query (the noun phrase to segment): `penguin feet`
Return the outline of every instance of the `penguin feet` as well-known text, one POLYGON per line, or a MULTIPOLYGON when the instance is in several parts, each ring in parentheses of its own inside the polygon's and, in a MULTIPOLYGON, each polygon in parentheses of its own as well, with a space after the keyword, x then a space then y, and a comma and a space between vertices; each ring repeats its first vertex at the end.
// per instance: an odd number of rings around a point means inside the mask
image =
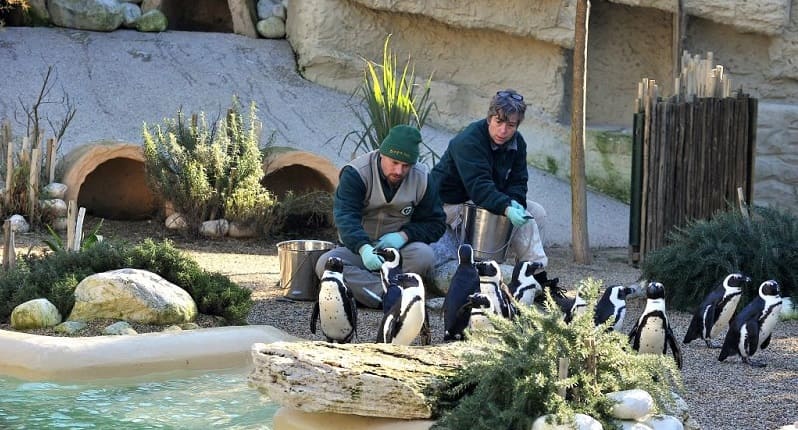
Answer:
POLYGON ((751 366, 751 367, 760 368, 766 367, 767 364, 763 362, 759 361, 752 360, 751 358, 747 357, 743 357, 742 360, 745 363, 751 366))

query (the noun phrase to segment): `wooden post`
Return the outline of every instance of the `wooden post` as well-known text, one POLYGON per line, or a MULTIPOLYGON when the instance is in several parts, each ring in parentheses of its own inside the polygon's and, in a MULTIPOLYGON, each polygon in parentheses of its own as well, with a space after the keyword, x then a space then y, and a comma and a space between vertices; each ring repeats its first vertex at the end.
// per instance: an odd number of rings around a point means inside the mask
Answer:
POLYGON ((55 162, 56 150, 55 152, 56 145, 54 137, 47 140, 46 168, 48 176, 48 184, 54 182, 55 170, 55 162))
POLYGON ((31 154, 30 167, 28 183, 28 214, 32 225, 35 221, 38 204, 38 196, 41 155, 41 147, 38 146, 32 149, 31 154))
POLYGON ((3 225, 4 237, 3 264, 4 271, 7 271, 15 267, 16 259, 14 237, 14 232, 11 220, 5 220, 3 225))
POLYGON ((6 154, 6 176, 4 201, 7 208, 10 208, 13 197, 13 190, 14 186, 13 181, 14 159, 14 143, 11 137, 11 127, 7 119, 3 124, 3 138, 5 142, 6 154))
POLYGON ((76 252, 81 250, 82 234, 83 236, 82 228, 84 220, 86 209, 85 207, 80 207, 78 213, 75 226, 75 235, 74 246, 72 250, 76 252))
MULTIPOLYGON (((569 358, 565 357, 566 358, 560 358, 558 362, 558 379, 561 381, 565 380, 568 376, 568 369, 570 362, 569 358)), ((565 399, 567 391, 567 387, 561 386, 558 390, 558 395, 564 399, 565 399)))
POLYGON ((746 201, 745 195, 743 187, 737 187, 737 194, 739 207, 742 214, 744 218, 748 221, 750 221, 750 215, 746 201))
POLYGON ((68 203, 67 220, 67 235, 66 250, 68 251, 74 249, 75 235, 75 225, 77 214, 77 202, 74 200, 70 200, 68 203))
POLYGON ((587 205, 584 138, 585 134, 585 93, 587 58, 587 46, 590 4, 590 0, 576 0, 575 34, 573 57, 573 77, 571 127, 571 191, 572 213, 572 244, 575 262, 579 264, 591 264, 587 218, 587 205))

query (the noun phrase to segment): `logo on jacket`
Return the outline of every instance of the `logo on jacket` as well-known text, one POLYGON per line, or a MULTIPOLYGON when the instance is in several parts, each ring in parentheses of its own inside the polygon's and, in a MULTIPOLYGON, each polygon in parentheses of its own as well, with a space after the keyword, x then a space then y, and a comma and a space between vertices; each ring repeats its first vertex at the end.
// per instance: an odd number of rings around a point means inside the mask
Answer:
POLYGON ((413 206, 408 206, 401 209, 400 213, 405 216, 409 216, 413 214, 414 208, 413 206))

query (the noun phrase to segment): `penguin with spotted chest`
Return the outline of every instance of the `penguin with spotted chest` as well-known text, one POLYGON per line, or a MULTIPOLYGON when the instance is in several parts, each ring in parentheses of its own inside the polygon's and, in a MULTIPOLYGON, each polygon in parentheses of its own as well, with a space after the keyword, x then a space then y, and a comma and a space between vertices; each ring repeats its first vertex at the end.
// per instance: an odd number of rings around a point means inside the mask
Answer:
POLYGON ((682 354, 674 336, 666 313, 664 285, 654 280, 647 285, 646 292, 647 299, 645 308, 629 334, 629 340, 633 349, 641 353, 666 354, 669 346, 678 368, 682 369, 682 354))

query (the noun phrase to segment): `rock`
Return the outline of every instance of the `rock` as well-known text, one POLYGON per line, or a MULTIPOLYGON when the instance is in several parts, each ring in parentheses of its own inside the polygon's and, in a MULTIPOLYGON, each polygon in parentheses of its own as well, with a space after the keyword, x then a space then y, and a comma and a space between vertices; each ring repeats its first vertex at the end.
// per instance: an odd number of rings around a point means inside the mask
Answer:
POLYGON ((638 388, 629 390, 607 393, 606 396, 617 402, 612 409, 612 415, 621 420, 635 420, 639 421, 643 420, 653 412, 654 405, 654 401, 651 395, 645 391, 638 388))
POLYGON ((443 305, 445 300, 445 297, 433 297, 435 298, 430 298, 425 300, 425 305, 427 309, 436 311, 440 311, 443 309, 443 305))
POLYGON ((54 219, 53 219, 51 223, 51 227, 56 231, 62 232, 67 230, 67 218, 65 217, 59 217, 54 219))
POLYGON ((13 232, 20 233, 26 233, 29 231, 30 227, 28 223, 23 216, 18 214, 15 214, 8 218, 11 223, 11 228, 13 232))
POLYGON ((61 199, 54 198, 52 199, 40 200, 40 209, 43 216, 47 219, 55 219, 63 217, 65 218, 67 214, 68 207, 66 202, 61 199))
POLYGON ((180 213, 174 212, 166 218, 165 222, 165 226, 169 229, 176 230, 180 230, 185 229, 189 226, 184 216, 180 213))
POLYGON ((673 416, 667 415, 656 415, 643 422, 654 430, 684 430, 684 426, 681 421, 677 418, 673 416))
POLYGON ((273 15, 262 20, 257 23, 257 32, 263 37, 269 39, 280 39, 285 37, 286 31, 285 22, 281 19, 273 15))
POLYGON ((139 334, 125 321, 120 321, 106 327, 103 331, 103 334, 110 335, 134 335, 139 334))
POLYGON ((551 415, 545 415, 538 418, 534 421, 530 429, 532 430, 601 430, 602 426, 601 423, 592 417, 584 414, 574 414, 575 427, 568 424, 557 425, 559 424, 550 424, 545 421, 550 417, 554 417, 551 415))
POLYGON ((273 5, 273 6, 271 10, 271 15, 281 19, 281 20, 285 21, 287 18, 287 9, 285 5, 281 3, 280 3, 273 5))
POLYGON ((146 12, 142 13, 140 17, 136 20, 135 25, 136 30, 143 32, 161 32, 166 31, 168 24, 166 16, 159 9, 153 9, 146 12))
POLYGON ((52 21, 57 26, 84 30, 99 31, 114 31, 121 25, 123 18, 121 5, 115 0, 48 0, 48 8, 52 21))
POLYGON ((170 325, 163 329, 162 332, 168 333, 175 332, 179 332, 184 330, 178 325, 170 325))
POLYGON ((643 423, 635 421, 622 421, 618 424, 620 424, 620 430, 653 430, 651 427, 643 423))
POLYGON ((193 330, 202 328, 198 325, 198 324, 191 322, 193 323, 185 323, 180 325, 179 327, 183 330, 193 330))
POLYGON ((237 222, 229 222, 228 236, 235 238, 249 238, 257 236, 257 225, 253 223, 244 224, 237 222))
POLYGON ((67 189, 67 185, 60 183, 52 182, 54 183, 47 184, 42 190, 40 197, 43 199, 64 199, 66 194, 67 189))
POLYGON ((15 307, 12 312, 10 318, 11 325, 14 329, 21 330, 30 329, 51 327, 60 323, 62 318, 57 308, 47 299, 42 298, 27 301, 15 307))
POLYGON ((87 323, 80 321, 73 321, 67 320, 55 326, 54 329, 57 333, 60 333, 68 335, 73 335, 83 330, 88 326, 87 323))
POLYGON ((69 319, 84 321, 103 318, 118 319, 134 322, 159 325, 178 324, 193 321, 198 313, 195 302, 185 290, 148 271, 136 269, 120 269, 92 275, 82 280, 75 289, 75 303, 69 319))
POLYGON ((253 369, 249 377, 249 384, 278 404, 306 412, 327 412, 365 416, 410 419, 428 419, 440 411, 439 400, 443 379, 451 375, 461 364, 457 353, 463 349, 455 344, 427 347, 410 347, 385 344, 335 344, 324 342, 277 342, 270 344, 255 344, 252 348, 253 369))
POLYGON ((138 19, 142 16, 142 12, 140 8, 137 4, 133 3, 126 2, 121 4, 123 12, 123 19, 122 26, 126 28, 136 28, 137 23, 138 19))
POLYGON ((259 0, 256 5, 257 15, 258 19, 261 20, 273 15, 272 14, 272 9, 275 5, 273 1, 269 0, 259 0))
POLYGON ((199 231, 201 235, 208 237, 223 237, 227 235, 229 231, 229 222, 224 219, 206 221, 201 224, 199 231))

